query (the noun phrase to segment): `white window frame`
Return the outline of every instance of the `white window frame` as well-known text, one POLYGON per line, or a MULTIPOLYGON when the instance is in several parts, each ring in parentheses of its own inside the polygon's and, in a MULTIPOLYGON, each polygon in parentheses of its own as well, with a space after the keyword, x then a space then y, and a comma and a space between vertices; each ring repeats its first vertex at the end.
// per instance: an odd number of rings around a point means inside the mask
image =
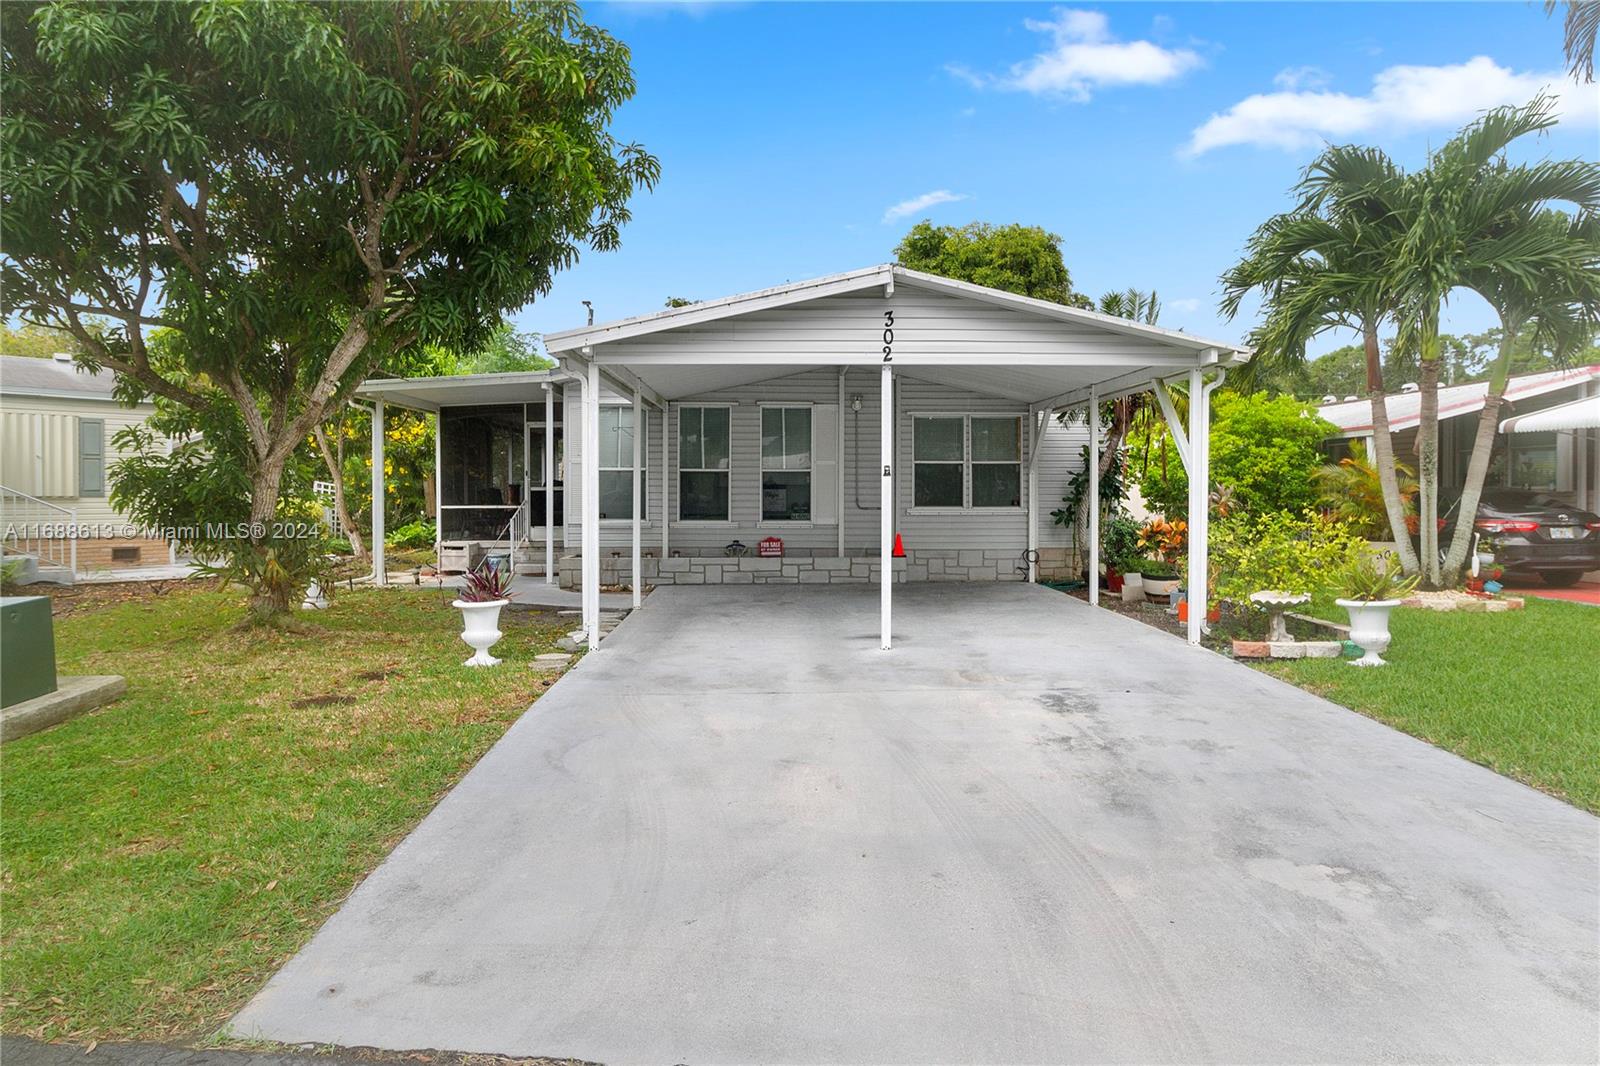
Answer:
MULTIPOLYGON (((928 515, 944 514, 948 515, 978 513, 1012 514, 1024 512, 1028 505, 1026 470, 1027 454, 1026 413, 1017 411, 915 411, 908 413, 911 476, 908 480, 908 503, 905 509, 912 513, 928 515), (1014 420, 1018 423, 1019 459, 1015 461, 1019 474, 1019 503, 1014 506, 978 506, 973 503, 972 469, 975 464, 972 446, 972 422, 973 418, 1014 420), (917 461, 915 450, 915 420, 920 419, 962 420, 962 458, 958 463, 954 460, 923 460, 926 465, 960 465, 962 469, 962 501, 960 505, 917 506, 915 482, 917 461)), ((977 460, 976 465, 1013 465, 1011 461, 977 460)))
MULTIPOLYGON (((651 512, 648 505, 649 487, 649 457, 648 434, 650 417, 648 409, 642 409, 643 436, 640 443, 640 487, 642 500, 635 501, 636 507, 642 503, 641 523, 648 526, 651 521, 651 512)), ((602 474, 608 472, 633 472, 631 447, 625 452, 626 464, 618 466, 597 465, 597 471, 602 474)), ((600 524, 608 526, 632 526, 632 516, 620 518, 603 518, 600 524)), ((601 410, 612 409, 631 412, 634 406, 627 402, 601 403, 601 410)), ((537 491, 543 492, 543 485, 539 484, 537 491)), ((538 473, 542 479, 542 470, 538 473)))
MULTIPOLYGON (((760 481, 756 512, 756 519, 761 525, 794 528, 806 528, 813 525, 813 519, 767 519, 764 512, 765 476, 768 471, 783 473, 806 473, 809 487, 814 491, 815 483, 815 404, 804 402, 763 402, 758 405, 763 422, 760 428, 759 437, 762 442, 760 454, 760 481), (765 433, 764 418, 768 410, 782 411, 803 410, 810 412, 809 424, 811 431, 810 439, 807 443, 807 465, 803 468, 790 466, 768 467, 764 444, 765 433)), ((785 460, 787 464, 787 419, 784 424, 785 460)))
MULTIPOLYGON (((735 466, 733 418, 735 404, 729 403, 705 403, 695 402, 674 405, 678 416, 673 427, 677 450, 677 470, 675 512, 675 522, 703 528, 735 525, 732 505, 733 477, 735 466), (709 409, 725 409, 728 413, 728 464, 726 468, 694 466, 689 468, 683 464, 681 431, 684 412, 692 410, 701 411, 709 409), (727 519, 684 518, 682 514, 682 477, 683 473, 727 473, 727 519)), ((702 462, 703 458, 703 424, 702 420, 702 462)))

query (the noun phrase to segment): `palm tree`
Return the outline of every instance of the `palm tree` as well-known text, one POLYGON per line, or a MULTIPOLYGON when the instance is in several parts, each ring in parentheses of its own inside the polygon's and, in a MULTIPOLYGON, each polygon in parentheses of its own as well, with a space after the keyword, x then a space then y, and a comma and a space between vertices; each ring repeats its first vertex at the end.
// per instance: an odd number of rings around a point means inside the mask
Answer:
MULTIPOLYGON (((1134 427, 1157 416, 1149 392, 1139 392, 1106 403, 1102 408, 1102 423, 1106 427, 1104 445, 1099 461, 1099 475, 1104 478, 1113 463, 1118 461, 1124 441, 1134 427)), ((1103 294, 1095 308, 1099 313, 1153 325, 1157 322, 1160 312, 1160 301, 1156 291, 1143 292, 1133 288, 1103 294)), ((1064 424, 1081 416, 1074 410, 1059 417, 1064 424)))
MULTIPOLYGON (((1600 32, 1600 0, 1566 0, 1566 14, 1564 20, 1564 49, 1568 67, 1573 76, 1589 83, 1593 82, 1595 53, 1597 36, 1600 32)), ((1553 13, 1558 5, 1556 0, 1545 0, 1546 15, 1553 13)))
POLYGON ((1401 254, 1391 261, 1390 282, 1401 294, 1401 343, 1415 344, 1420 357, 1419 494, 1420 555, 1425 579, 1437 587, 1460 571, 1470 539, 1470 530, 1459 528, 1447 559, 1438 547, 1438 435, 1439 319, 1441 306, 1456 287, 1472 288, 1490 302, 1501 318, 1503 342, 1495 362, 1461 505, 1461 514, 1476 513, 1515 339, 1529 328, 1559 341, 1593 321, 1597 312, 1593 215, 1600 210, 1600 165, 1574 160, 1512 166, 1504 154, 1513 141, 1556 124, 1555 100, 1541 95, 1526 106, 1493 108, 1429 155, 1427 166, 1414 174, 1373 185, 1407 227, 1401 254), (1577 215, 1556 217, 1549 205, 1572 204, 1577 215))
POLYGON ((1263 295, 1264 320, 1251 334, 1259 370, 1290 369, 1304 365, 1307 342, 1330 329, 1358 330, 1363 340, 1368 395, 1372 413, 1374 463, 1378 473, 1384 510, 1403 565, 1410 574, 1419 570, 1406 525, 1407 508, 1399 487, 1388 419, 1379 342, 1379 327, 1398 313, 1399 297, 1387 266, 1405 238, 1392 206, 1404 176, 1382 151, 1348 146, 1329 147, 1308 167, 1298 188, 1302 198, 1296 210, 1270 218, 1250 237, 1244 258, 1222 276, 1224 316, 1235 317, 1245 296, 1254 291, 1263 295))

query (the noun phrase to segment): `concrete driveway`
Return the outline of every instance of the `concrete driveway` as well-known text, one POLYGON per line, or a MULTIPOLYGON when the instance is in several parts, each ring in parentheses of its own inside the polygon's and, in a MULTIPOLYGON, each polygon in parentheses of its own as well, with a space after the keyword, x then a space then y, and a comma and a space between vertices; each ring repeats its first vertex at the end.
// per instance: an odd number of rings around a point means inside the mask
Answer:
POLYGON ((1586 813, 1215 655, 1039 586, 914 584, 897 590, 897 651, 878 650, 876 588, 663 588, 529 712, 235 1020, 236 1033, 289 1041, 569 1056, 612 1063, 1595 1061, 1600 1031, 1600 822, 1586 813))

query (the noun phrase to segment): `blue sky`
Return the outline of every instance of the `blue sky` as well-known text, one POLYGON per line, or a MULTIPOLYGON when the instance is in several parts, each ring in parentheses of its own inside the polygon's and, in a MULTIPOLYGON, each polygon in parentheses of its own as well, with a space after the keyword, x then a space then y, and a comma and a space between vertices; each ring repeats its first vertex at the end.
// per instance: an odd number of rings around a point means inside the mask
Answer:
MULTIPOLYGON (((1560 26, 1536 3, 1276 4, 610 4, 588 5, 586 14, 632 47, 639 93, 619 114, 615 132, 660 156, 663 180, 653 192, 638 194, 620 251, 585 255, 544 297, 513 316, 520 329, 548 332, 581 324, 585 298, 601 320, 658 310, 668 296, 711 298, 887 261, 896 242, 917 219, 1037 223, 1059 234, 1075 287, 1092 294, 1130 286, 1157 290, 1165 302, 1162 324, 1227 341, 1243 336, 1250 322, 1224 323, 1216 313, 1216 276, 1233 261, 1254 225, 1288 204, 1288 188, 1324 139, 1377 144, 1408 166, 1484 106, 1524 100, 1561 74, 1560 26)), ((1600 157, 1600 89, 1568 87, 1564 123, 1524 154, 1600 157)), ((1492 312, 1472 298, 1461 298, 1447 313, 1447 328, 1472 332, 1494 324, 1492 312)))

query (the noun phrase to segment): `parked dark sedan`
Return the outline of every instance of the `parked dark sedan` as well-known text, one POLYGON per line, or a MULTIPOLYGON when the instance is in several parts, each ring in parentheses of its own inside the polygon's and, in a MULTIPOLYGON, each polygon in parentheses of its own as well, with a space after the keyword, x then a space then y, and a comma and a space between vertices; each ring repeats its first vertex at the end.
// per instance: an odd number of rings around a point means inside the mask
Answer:
MULTIPOLYGON (((1600 515, 1576 508, 1546 493, 1521 489, 1485 487, 1473 526, 1478 534, 1478 551, 1492 553, 1496 564, 1509 576, 1522 578, 1536 572, 1548 586, 1565 587, 1576 584, 1585 572, 1600 570, 1600 515)), ((1440 543, 1447 544, 1453 534, 1459 501, 1448 512, 1440 543)))

